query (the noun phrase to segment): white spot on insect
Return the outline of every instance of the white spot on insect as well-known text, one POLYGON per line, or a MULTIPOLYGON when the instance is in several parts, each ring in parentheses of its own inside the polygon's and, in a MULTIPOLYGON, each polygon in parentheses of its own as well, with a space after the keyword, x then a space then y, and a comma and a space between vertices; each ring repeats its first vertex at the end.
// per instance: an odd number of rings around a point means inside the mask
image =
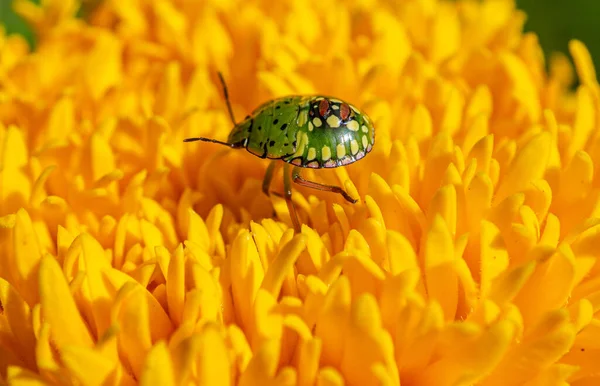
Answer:
POLYGON ((309 131, 313 131, 314 127, 313 123, 311 121, 310 123, 309 121, 308 126, 309 131))
POLYGON ((339 105, 333 105, 330 107, 334 110, 339 110, 340 106, 339 108, 339 105))
POLYGON ((332 128, 338 128, 340 125, 340 121, 338 117, 334 115, 330 115, 327 119, 326 121, 328 125, 332 128))
POLYGON ((323 161, 326 161, 330 159, 331 157, 331 150, 329 146, 323 146, 321 150, 322 157, 321 155, 321 157, 323 161))
POLYGON ((340 143, 340 144, 337 145, 336 150, 337 159, 339 159, 343 158, 346 154, 346 150, 344 145, 340 143))
POLYGON ((320 118, 316 117, 314 119, 313 117, 312 123, 315 125, 313 126, 320 127, 322 124, 322 122, 320 118))
POLYGON ((362 140, 363 148, 365 148, 366 149, 368 145, 368 139, 366 135, 364 135, 362 136, 362 140))
POLYGON ((310 161, 316 158, 316 149, 312 147, 308 149, 307 160, 310 161))
POLYGON ((349 106, 355 113, 359 114, 359 110, 355 107, 353 105, 349 105, 349 106))
POLYGON ((329 99, 330 102, 335 103, 341 104, 344 103, 340 100, 338 99, 333 98, 329 99))
POLYGON ((363 131, 361 132, 368 133, 368 129, 366 125, 362 125, 361 130, 363 131))
POLYGON ((357 154, 359 150, 359 146, 357 141, 354 138, 351 142, 350 146, 352 155, 356 155, 357 154))
POLYGON ((346 124, 347 129, 355 132, 359 130, 359 125, 357 121, 356 120, 352 120, 346 124))

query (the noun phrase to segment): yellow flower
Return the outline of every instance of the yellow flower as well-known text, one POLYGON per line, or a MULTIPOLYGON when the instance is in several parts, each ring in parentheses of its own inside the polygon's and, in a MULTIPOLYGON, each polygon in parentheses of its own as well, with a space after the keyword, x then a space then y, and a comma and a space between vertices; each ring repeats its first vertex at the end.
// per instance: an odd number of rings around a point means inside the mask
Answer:
POLYGON ((312 385, 589 385, 599 383, 600 309, 600 186, 595 166, 600 164, 600 90, 588 51, 578 40, 570 43, 576 71, 563 56, 553 56, 547 73, 536 35, 521 33, 525 15, 509 0, 443 0, 256 1, 104 0, 85 22, 76 18, 79 1, 45 0, 39 6, 20 0, 13 5, 35 27, 40 44, 30 53, 23 39, 0 32, 0 377, 9 384, 312 385), (366 158, 344 168, 306 171, 305 178, 342 186, 360 201, 353 206, 334 194, 295 187, 294 198, 304 225, 296 235, 284 199, 260 193, 266 162, 250 154, 207 144, 183 144, 182 139, 193 135, 225 139, 231 128, 216 74, 219 69, 228 81, 235 116, 243 117, 266 100, 287 94, 324 93, 348 100, 368 112, 377 129, 376 146, 366 158), (568 89, 576 73, 581 83, 574 93, 568 89))

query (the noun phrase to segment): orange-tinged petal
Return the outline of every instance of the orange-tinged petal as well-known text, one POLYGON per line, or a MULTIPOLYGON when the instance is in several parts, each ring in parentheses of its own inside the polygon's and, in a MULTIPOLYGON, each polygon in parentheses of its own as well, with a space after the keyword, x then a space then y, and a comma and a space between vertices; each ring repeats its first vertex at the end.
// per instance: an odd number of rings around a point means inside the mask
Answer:
POLYGON ((340 276, 331 286, 325 298, 322 310, 317 319, 315 335, 323 341, 322 364, 327 365, 337 366, 341 363, 344 344, 350 316, 350 283, 346 277, 340 276))
MULTIPOLYGON (((31 369, 35 369, 35 338, 31 323, 32 319, 31 310, 15 289, 9 283, 0 278, 0 302, 6 321, 6 327, 8 327, 9 333, 14 336, 15 343, 19 346, 19 356, 27 365, 31 369)), ((3 326, 0 330, 4 330, 3 326)))
POLYGON ((317 378, 317 386, 342 386, 346 384, 343 377, 338 370, 333 367, 326 366, 320 369, 317 378))
MULTIPOLYGON (((301 254, 296 264, 299 272, 315 274, 322 268, 323 264, 331 259, 330 255, 323 242, 316 231, 306 226, 302 226, 302 232, 306 241, 306 249, 301 254)), ((347 224, 347 217, 346 219, 346 226, 347 224)))
POLYGON ((548 132, 542 132, 531 139, 518 154, 511 164, 509 169, 501 182, 494 199, 496 202, 500 202, 509 195, 522 191, 529 186, 530 181, 538 179, 542 177, 548 161, 551 138, 548 132))
POLYGON ((390 271, 394 275, 401 273, 407 270, 418 268, 417 257, 408 240, 402 235, 394 231, 388 230, 386 236, 386 240, 390 271))
POLYGON ((92 347, 93 340, 87 325, 81 316, 78 310, 71 294, 64 276, 60 268, 54 258, 47 255, 41 258, 39 270, 40 302, 44 319, 50 327, 52 338, 59 348, 65 345, 79 345, 85 347, 92 347))
POLYGON ((434 354, 439 334, 444 322, 444 314, 438 302, 433 302, 426 306, 424 305, 422 300, 413 298, 408 302, 406 306, 402 311, 396 327, 397 334, 395 342, 395 356, 397 363, 401 364, 400 372, 402 378, 406 377, 411 379, 426 368, 426 364, 430 362, 434 354))
POLYGON ((253 334, 250 343, 253 348, 259 347, 265 342, 275 339, 279 340, 282 338, 283 330, 283 317, 281 314, 273 312, 276 306, 276 298, 270 293, 264 289, 260 289, 257 294, 254 305, 254 320, 255 334, 253 334))
POLYGON ((567 311, 557 311, 548 314, 524 340, 521 344, 513 347, 508 351, 504 358, 486 380, 483 384, 488 385, 516 385, 532 379, 539 371, 546 368, 567 352, 575 338, 575 332, 568 319, 567 311))
POLYGON ((120 348, 123 352, 136 377, 140 377, 143 365, 143 360, 155 341, 167 337, 172 331, 172 324, 158 303, 144 288, 133 282, 127 282, 119 291, 113 307, 111 316, 112 322, 118 324, 120 331, 120 348))
POLYGON ((418 104, 412 113, 410 122, 409 127, 409 133, 413 135, 418 142, 421 142, 425 140, 430 138, 433 130, 432 127, 432 119, 427 107, 421 104, 418 104))
POLYGON ((175 386, 175 376, 171 356, 165 343, 162 341, 153 346, 153 347, 146 357, 140 381, 140 385, 149 385, 158 384, 168 386, 175 386))
POLYGON ((184 299, 185 295, 185 265, 184 252, 182 246, 179 246, 175 251, 170 260, 168 267, 167 284, 167 297, 169 314, 175 325, 181 324, 183 320, 184 299))
POLYGON ((560 246, 554 255, 547 260, 537 265, 536 269, 515 300, 515 304, 520 307, 526 325, 533 326, 542 316, 545 311, 556 309, 565 303, 569 297, 574 283, 575 269, 576 262, 572 252, 567 246, 560 246), (550 288, 544 287, 543 296, 541 291, 541 283, 553 283, 550 288))
POLYGON ((427 211, 428 217, 428 223, 430 224, 434 221, 434 217, 438 215, 442 217, 449 229, 451 235, 453 236, 456 234, 457 208, 457 195, 455 187, 452 185, 446 185, 439 189, 432 198, 430 205, 427 211))
POLYGON ((489 298, 496 302, 497 304, 502 305, 512 300, 522 288, 533 273, 536 267, 536 261, 530 261, 522 265, 506 271, 501 274, 494 282, 491 288, 489 298))
POLYGON ((579 78, 582 84, 591 85, 597 84, 596 74, 590 53, 583 43, 578 40, 574 39, 569 42, 569 50, 573 57, 579 78))
POLYGON ((61 348, 61 359, 65 366, 78 381, 90 385, 103 385, 115 367, 115 363, 105 357, 100 353, 90 348, 69 345, 61 348))
POLYGON ((229 359, 229 354, 222 335, 218 327, 212 324, 208 324, 200 333, 198 356, 198 374, 197 381, 199 385, 222 385, 226 386, 232 384, 229 359))
POLYGON ((369 294, 365 294, 358 297, 353 304, 340 368, 346 377, 360 384, 371 384, 375 379, 376 375, 372 371, 364 371, 365 368, 370 369, 377 364, 382 364, 390 378, 394 380, 394 384, 399 384, 399 375, 393 356, 393 344, 388 332, 381 328, 381 320, 375 299, 369 294))
POLYGON ((188 231, 188 240, 189 240, 201 246, 205 250, 207 250, 209 243, 209 235, 208 230, 204 221, 198 215, 198 214, 191 209, 188 209, 189 222, 188 231))
POLYGON ((306 247, 306 237, 303 235, 297 235, 283 247, 276 259, 272 262, 267 271, 261 284, 261 288, 267 291, 276 297, 278 296, 285 278, 289 273, 300 254, 306 247))
POLYGON ((101 336, 110 325, 110 301, 114 295, 103 281, 102 272, 110 267, 110 262, 106 259, 104 251, 98 242, 88 234, 82 234, 75 240, 73 244, 78 242, 81 244, 82 258, 84 261, 86 272, 88 286, 93 304, 92 308, 94 316, 94 321, 96 325, 96 334, 101 336))
POLYGON ((232 364, 238 371, 239 373, 243 373, 248 365, 252 357, 252 352, 244 334, 236 325, 230 325, 228 328, 228 334, 230 345, 234 353, 234 361, 232 364))
POLYGON ((13 266, 8 269, 13 270, 19 291, 29 305, 37 303, 39 294, 35 290, 38 279, 37 275, 41 258, 42 258, 38 239, 29 214, 24 209, 20 209, 16 214, 14 227, 13 229, 14 257, 13 266))
POLYGON ((444 359, 436 361, 427 368, 418 379, 418 383, 427 384, 447 385, 464 384, 473 384, 482 381, 487 375, 500 361, 506 353, 514 336, 515 328, 509 320, 502 320, 490 326, 485 330, 474 334, 468 331, 469 325, 454 326, 457 335, 454 341, 450 341, 447 348, 450 352, 444 354, 444 359))
MULTIPOLYGON (((379 208, 387 208, 387 210, 381 212, 382 225, 384 225, 389 229, 398 231, 404 235, 414 245, 416 236, 410 220, 410 215, 407 210, 397 198, 392 190, 388 185, 383 178, 374 173, 371 176, 369 187, 369 194, 377 204, 379 208)), ((372 208, 368 201, 372 198, 366 197, 367 207, 372 208)))
POLYGON ((424 165, 424 180, 422 181, 419 202, 429 202, 439 187, 439 182, 442 178, 447 166, 451 162, 452 154, 452 140, 447 134, 442 132, 433 138, 430 150, 424 165))
MULTIPOLYGON (((357 253, 361 253, 366 256, 369 256, 379 271, 380 266, 382 269, 389 270, 389 264, 388 253, 385 242, 385 226, 373 218, 370 218, 363 222, 359 229, 366 242, 364 252, 359 250, 357 253)), ((352 231, 349 235, 353 235, 352 231)), ((349 252, 354 253, 350 249, 349 252)))
POLYGON ((384 281, 379 299, 381 311, 381 317, 383 325, 391 333, 393 338, 397 337, 395 326, 404 308, 406 307, 413 290, 416 288, 420 278, 420 272, 414 268, 407 270, 384 281))
POLYGON ((315 382, 319 368, 319 360, 322 347, 322 341, 318 338, 312 338, 307 340, 303 340, 300 342, 297 368, 298 366, 298 386, 313 385, 315 382))
POLYGON ((263 280, 265 274, 261 265, 256 247, 251 239, 250 233, 246 231, 242 231, 233 242, 230 261, 233 298, 236 305, 236 316, 239 317, 242 323, 242 328, 250 330, 253 326, 251 312, 252 305, 263 280))
POLYGON ((509 256, 502 242, 502 238, 499 229, 494 224, 487 221, 482 221, 481 226, 481 267, 480 265, 481 274, 480 291, 481 297, 486 298, 491 290, 492 284, 497 277, 508 268, 509 262, 509 256))
POLYGON ((8 382, 8 384, 22 385, 29 386, 44 386, 48 384, 47 381, 40 376, 31 371, 16 366, 8 367, 6 379, 8 382))
POLYGON ((280 344, 279 339, 272 339, 263 342, 260 347, 258 347, 254 355, 248 364, 244 373, 240 376, 239 383, 240 386, 250 386, 267 384, 271 382, 275 375, 279 359, 280 344))
POLYGON ((188 319, 185 317, 186 313, 191 316, 197 315, 197 319, 215 321, 223 319, 225 313, 223 303, 223 292, 215 278, 219 273, 214 271, 211 272, 207 271, 199 264, 191 262, 189 265, 193 282, 191 285, 194 289, 186 293, 186 303, 183 310, 184 314, 182 320, 194 320, 194 318, 188 319), (188 301, 194 301, 189 297, 194 296, 196 290, 199 292, 201 297, 199 307, 195 308, 195 313, 189 313, 191 305, 187 305, 188 301))
POLYGON ((424 240, 423 253, 422 257, 424 261, 425 274, 425 278, 428 296, 433 299, 439 302, 443 309, 446 321, 454 318, 456 312, 458 297, 458 280, 456 272, 454 268, 455 261, 454 248, 452 237, 444 220, 438 214, 433 220, 432 225, 424 240))

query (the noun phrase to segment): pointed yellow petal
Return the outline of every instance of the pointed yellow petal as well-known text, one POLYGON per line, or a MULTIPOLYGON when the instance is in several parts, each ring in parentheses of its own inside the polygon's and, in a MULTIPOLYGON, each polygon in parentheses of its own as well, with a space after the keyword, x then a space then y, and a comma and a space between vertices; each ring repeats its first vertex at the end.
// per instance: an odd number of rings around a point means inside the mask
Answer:
POLYGON ((291 241, 286 244, 280 252, 277 258, 271 263, 262 283, 261 288, 269 292, 276 297, 278 296, 284 279, 290 272, 294 264, 306 246, 305 235, 296 235, 291 241))
POLYGON ((251 238, 251 235, 246 231, 242 231, 234 240, 230 251, 231 277, 233 297, 235 307, 236 316, 240 318, 242 328, 249 329, 253 325, 251 308, 257 293, 263 280, 264 272, 260 262, 257 250, 251 238))
POLYGON ((264 342, 258 349, 250 361, 246 369, 239 379, 239 386, 250 386, 270 383, 275 375, 279 359, 280 343, 279 339, 273 339, 264 342))
POLYGON ((56 261, 51 256, 45 256, 41 259, 39 273, 40 299, 44 320, 49 324, 53 340, 60 347, 71 344, 87 347, 92 347, 93 343, 92 337, 86 324, 80 314, 70 292, 68 285, 62 272, 56 261))
POLYGON ((175 378, 171 356, 167 347, 164 341, 156 343, 149 352, 145 359, 143 370, 140 380, 140 384, 145 386, 158 384, 168 386, 175 386, 175 378))
POLYGON ((546 169, 549 156, 549 150, 551 146, 551 135, 547 132, 542 132, 534 137, 518 152, 516 157, 512 162, 508 170, 502 180, 495 197, 495 202, 500 202, 509 195, 519 192, 527 188, 532 180, 541 179, 546 169))
POLYGON ((61 358, 65 366, 82 384, 93 385, 100 385, 104 384, 116 365, 113 362, 94 350, 89 348, 74 346, 65 346, 61 351, 61 358))
POLYGON ((199 385, 222 385, 226 386, 232 384, 230 368, 229 353, 221 333, 216 325, 208 324, 201 332, 199 343, 199 349, 197 358, 198 364, 198 372, 199 376, 197 380, 199 385))
POLYGON ((168 268, 167 282, 166 284, 169 315, 176 325, 182 324, 183 309, 185 293, 185 265, 184 252, 181 244, 175 251, 171 258, 168 268))
POLYGON ((446 320, 450 320, 454 319, 457 307, 458 297, 458 280, 456 272, 454 268, 455 261, 453 240, 443 219, 437 214, 424 242, 423 253, 423 258, 425 262, 425 275, 428 294, 430 298, 438 301, 444 310, 444 315, 446 320))

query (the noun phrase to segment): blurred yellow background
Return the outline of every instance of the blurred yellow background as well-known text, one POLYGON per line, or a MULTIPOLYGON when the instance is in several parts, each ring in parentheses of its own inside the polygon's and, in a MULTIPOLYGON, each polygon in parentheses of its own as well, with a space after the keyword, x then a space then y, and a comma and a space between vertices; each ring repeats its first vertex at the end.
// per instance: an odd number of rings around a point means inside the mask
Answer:
MULTIPOLYGON (((529 15, 524 30, 535 32, 539 37, 541 45, 547 56, 554 52, 562 52, 568 55, 567 45, 569 40, 575 38, 581 40, 588 48, 591 53, 597 69, 599 67, 600 53, 600 35, 595 27, 597 15, 600 15, 600 1, 580 0, 565 1, 561 0, 516 0, 517 8, 524 10, 529 15)), ((25 23, 16 15, 12 12, 11 7, 12 0, 0 0, 0 24, 4 25, 9 33, 20 33, 27 37, 30 44, 35 45, 35 39, 33 34, 25 23)), ((89 0, 85 3, 93 3, 100 0, 89 0)), ((37 3, 41 0, 30 0, 37 3)))

